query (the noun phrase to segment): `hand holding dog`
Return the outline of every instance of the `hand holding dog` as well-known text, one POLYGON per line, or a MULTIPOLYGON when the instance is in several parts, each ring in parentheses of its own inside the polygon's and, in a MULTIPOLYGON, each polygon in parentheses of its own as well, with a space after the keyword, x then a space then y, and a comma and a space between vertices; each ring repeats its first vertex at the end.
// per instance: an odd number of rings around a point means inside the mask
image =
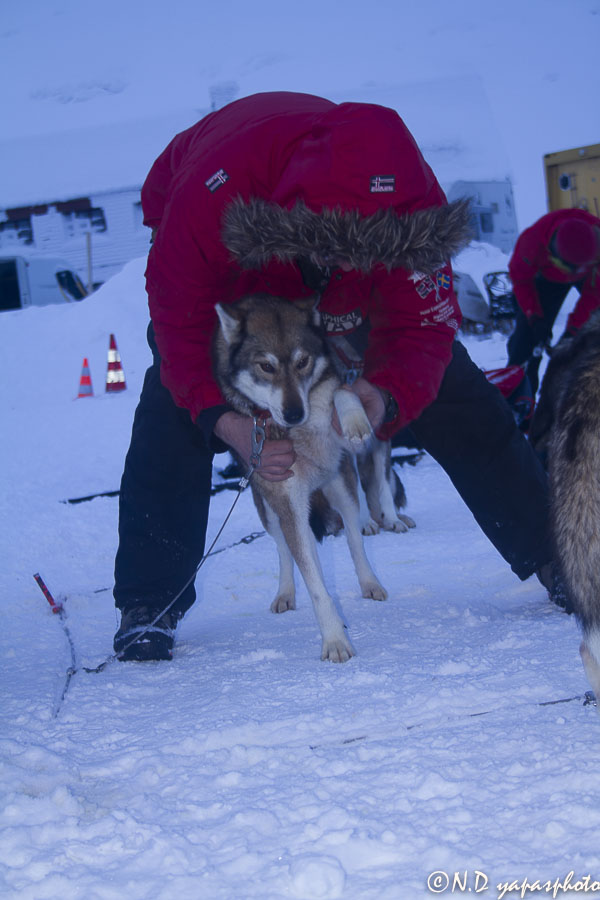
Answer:
MULTIPOLYGON (((274 440, 267 437, 262 448, 260 466, 255 472, 267 481, 276 482, 285 480, 293 476, 291 468, 296 458, 292 441, 286 438, 274 440)), ((248 467, 250 466, 251 444, 251 437, 253 426, 252 418, 233 412, 226 412, 218 419, 214 429, 216 436, 229 445, 248 467)))

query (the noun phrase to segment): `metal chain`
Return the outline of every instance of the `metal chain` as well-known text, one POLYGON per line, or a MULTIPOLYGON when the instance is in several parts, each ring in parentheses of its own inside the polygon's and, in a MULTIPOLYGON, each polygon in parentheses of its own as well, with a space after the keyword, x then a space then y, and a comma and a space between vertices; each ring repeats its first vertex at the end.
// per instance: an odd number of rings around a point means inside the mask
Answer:
POLYGON ((257 414, 253 418, 253 429, 251 435, 251 444, 250 467, 245 476, 243 476, 238 485, 241 493, 248 485, 251 477, 254 472, 261 464, 261 456, 266 436, 266 416, 257 414))

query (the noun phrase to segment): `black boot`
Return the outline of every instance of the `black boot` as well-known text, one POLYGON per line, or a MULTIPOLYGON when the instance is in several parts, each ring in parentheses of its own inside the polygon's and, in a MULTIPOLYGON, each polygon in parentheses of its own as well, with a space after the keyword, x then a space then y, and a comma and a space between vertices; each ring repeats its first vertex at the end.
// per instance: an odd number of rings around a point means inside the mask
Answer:
POLYGON ((174 634, 177 623, 181 616, 172 610, 167 611, 161 615, 161 610, 153 610, 145 606, 140 605, 122 611, 121 624, 114 637, 113 646, 119 660, 124 661, 131 661, 171 660, 174 641, 174 634))

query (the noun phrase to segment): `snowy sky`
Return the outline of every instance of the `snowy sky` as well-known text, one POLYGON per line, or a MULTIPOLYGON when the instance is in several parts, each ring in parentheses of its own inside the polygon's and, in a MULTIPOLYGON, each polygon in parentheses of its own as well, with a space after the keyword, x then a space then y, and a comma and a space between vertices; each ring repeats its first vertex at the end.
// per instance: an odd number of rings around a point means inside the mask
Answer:
MULTIPOLYGON (((62 150, 46 136, 175 114, 193 120, 209 107, 211 86, 224 82, 236 83, 239 97, 257 91, 286 89, 318 93, 336 100, 357 99, 395 106, 423 146, 439 177, 512 177, 520 228, 546 211, 542 158, 545 153, 600 141, 600 105, 591 101, 600 95, 600 69, 593 64, 600 38, 600 1, 592 0, 505 0, 501 3, 461 0, 450 5, 440 0, 387 0, 334 2, 311 0, 292 5, 260 0, 251 4, 235 0, 210 5, 191 0, 169 2, 66 0, 3 0, 0 21, 0 106, 6 144, 0 145, 0 205, 19 204, 18 193, 25 195, 32 174, 38 174, 35 191, 59 189, 73 166, 66 150, 77 142, 65 136, 62 150), (38 165, 18 140, 37 135, 38 165)), ((108 139, 99 139, 84 158, 91 191, 105 185, 99 172, 116 179, 119 160, 123 156, 122 186, 130 172, 143 178, 148 165, 172 135, 166 121, 163 133, 145 142, 147 152, 131 153, 135 138, 123 130, 130 150, 108 139), (140 157, 137 168, 128 159, 140 157)))

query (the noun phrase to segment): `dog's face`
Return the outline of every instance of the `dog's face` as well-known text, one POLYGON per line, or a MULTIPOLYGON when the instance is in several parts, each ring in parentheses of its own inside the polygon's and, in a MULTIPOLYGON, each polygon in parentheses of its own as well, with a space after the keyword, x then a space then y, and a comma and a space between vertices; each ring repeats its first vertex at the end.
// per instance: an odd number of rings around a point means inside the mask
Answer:
POLYGON ((310 392, 329 365, 318 313, 314 308, 314 300, 293 302, 266 295, 252 295, 230 305, 217 304, 216 309, 219 318, 220 332, 216 351, 221 355, 216 368, 222 388, 227 395, 227 383, 246 398, 252 406, 269 411, 274 421, 283 428, 304 424, 310 415, 310 392))

